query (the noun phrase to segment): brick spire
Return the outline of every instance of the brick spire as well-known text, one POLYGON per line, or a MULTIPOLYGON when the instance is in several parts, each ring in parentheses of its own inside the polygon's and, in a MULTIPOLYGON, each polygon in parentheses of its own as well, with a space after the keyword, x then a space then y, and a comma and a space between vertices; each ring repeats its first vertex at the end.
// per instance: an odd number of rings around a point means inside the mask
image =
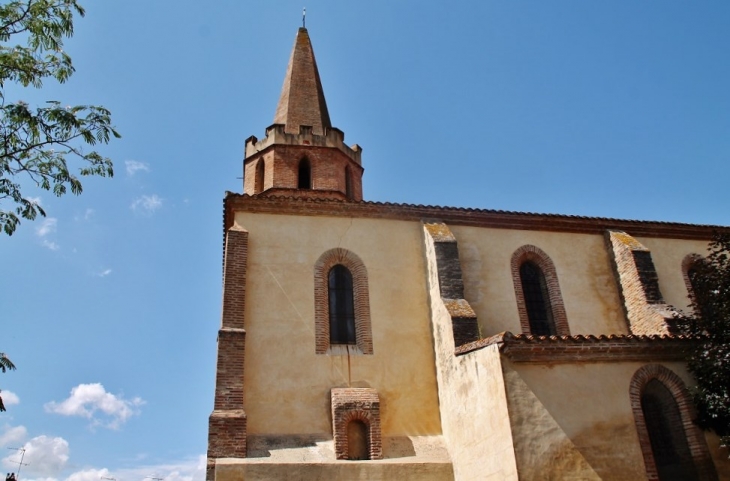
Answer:
POLYGON ((299 28, 295 43, 292 51, 274 120, 275 124, 285 124, 285 133, 300 134, 300 126, 312 126, 312 133, 316 135, 323 135, 331 128, 331 124, 311 42, 306 28, 299 28))

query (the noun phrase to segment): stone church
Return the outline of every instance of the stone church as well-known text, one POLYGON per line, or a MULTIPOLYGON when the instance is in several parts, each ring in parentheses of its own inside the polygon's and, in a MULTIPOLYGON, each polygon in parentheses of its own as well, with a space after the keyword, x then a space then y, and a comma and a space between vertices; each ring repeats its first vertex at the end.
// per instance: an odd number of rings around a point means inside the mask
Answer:
POLYGON ((308 31, 299 28, 273 122, 261 139, 251 135, 245 143, 243 194, 227 193, 223 205, 224 246, 222 323, 218 335, 217 372, 214 406, 209 422, 207 481, 264 480, 730 480, 730 461, 716 436, 696 428, 687 387, 693 383, 682 359, 694 342, 673 331, 673 306, 688 310, 689 273, 713 234, 711 226, 373 202, 364 200, 362 148, 344 143, 344 133, 331 123, 308 31))

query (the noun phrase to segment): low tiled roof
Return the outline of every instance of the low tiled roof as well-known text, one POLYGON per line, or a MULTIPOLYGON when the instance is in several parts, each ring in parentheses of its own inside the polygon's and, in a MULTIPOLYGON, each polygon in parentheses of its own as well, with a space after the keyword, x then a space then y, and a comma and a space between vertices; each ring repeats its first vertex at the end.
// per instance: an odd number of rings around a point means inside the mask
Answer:
POLYGON ((689 350, 696 346, 703 338, 698 336, 676 335, 669 334, 661 335, 643 335, 621 334, 595 335, 541 336, 525 334, 514 334, 508 331, 457 347, 455 355, 463 355, 493 345, 498 345, 501 353, 516 362, 551 363, 582 362, 641 361, 659 361, 684 360, 689 350))

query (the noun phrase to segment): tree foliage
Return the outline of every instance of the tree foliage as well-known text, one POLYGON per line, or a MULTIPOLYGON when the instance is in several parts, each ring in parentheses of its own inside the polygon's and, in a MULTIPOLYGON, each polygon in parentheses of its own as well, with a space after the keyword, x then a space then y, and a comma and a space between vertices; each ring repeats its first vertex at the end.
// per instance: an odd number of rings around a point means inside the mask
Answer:
POLYGON ((696 261, 689 272, 692 288, 691 297, 693 314, 681 318, 681 324, 687 333, 700 336, 701 343, 688 360, 688 368, 698 382, 693 394, 698 413, 697 423, 705 429, 715 431, 722 439, 724 446, 730 446, 730 233, 717 233, 709 246, 707 257, 696 261))
POLYGON ((51 78, 63 84, 74 72, 71 57, 63 51, 63 39, 73 36, 73 15, 84 16, 84 9, 74 0, 13 0, 0 5, 0 229, 10 236, 16 230, 21 218, 32 220, 39 215, 46 216, 41 206, 23 191, 28 182, 60 197, 69 191, 79 195, 83 189, 79 177, 93 175, 105 177, 114 175, 112 161, 93 150, 87 151, 87 147, 108 143, 111 138, 120 136, 112 125, 110 112, 102 106, 85 105, 64 107, 59 101, 48 101, 45 105, 33 107, 21 100, 7 99, 6 88, 13 85, 13 91, 20 91, 24 88, 41 88, 45 79, 51 78), (74 162, 75 168, 69 167, 69 162, 74 162))
MULTIPOLYGON (((10 359, 4 353, 0 353, 0 371, 5 372, 8 370, 15 370, 16 368, 10 359)), ((0 412, 6 411, 3 401, 0 395, 0 412)))

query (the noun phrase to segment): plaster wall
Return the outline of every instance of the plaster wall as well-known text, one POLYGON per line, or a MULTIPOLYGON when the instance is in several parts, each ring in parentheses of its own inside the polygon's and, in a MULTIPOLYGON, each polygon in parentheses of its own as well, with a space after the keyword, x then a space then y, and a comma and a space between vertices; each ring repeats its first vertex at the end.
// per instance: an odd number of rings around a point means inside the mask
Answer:
POLYGON ((438 270, 433 239, 425 233, 424 248, 428 269, 428 279, 431 308, 431 324, 433 329, 442 426, 445 439, 454 465, 454 478, 459 481, 472 480, 518 480, 499 352, 496 345, 458 357, 454 356, 454 341, 451 317, 442 300, 438 277, 438 270))
POLYGON ((535 245, 544 251, 553 261, 557 274, 571 334, 626 334, 628 331, 604 238, 597 235, 450 226, 459 244, 459 252, 465 286, 465 296, 478 316, 482 335, 486 337, 507 330, 517 334, 521 332, 517 303, 511 271, 511 257, 518 248, 527 244, 535 245))
POLYGON ((245 317, 247 336, 244 383, 244 404, 248 417, 248 435, 323 434, 331 438, 330 389, 337 387, 371 387, 377 389, 381 403, 381 427, 383 437, 402 436, 437 435, 441 433, 427 297, 423 275, 425 271, 421 245, 420 223, 400 221, 275 215, 237 212, 234 221, 249 232, 249 254, 245 317), (374 355, 315 355, 313 265, 325 251, 337 247, 348 249, 358 255, 367 269, 374 351, 374 355))
POLYGON ((667 303, 680 309, 686 310, 689 306, 688 292, 682 272, 682 262, 686 256, 690 254, 707 255, 708 242, 687 240, 667 239, 637 237, 637 240, 650 250, 659 280, 659 287, 664 299, 667 303))
MULTIPOLYGON (((645 364, 637 362, 565 364, 549 366, 512 363, 506 360, 503 365, 512 430, 520 479, 541 480, 646 480, 646 474, 629 395, 629 386, 634 373, 645 364)), ((727 455, 718 449, 716 436, 708 435, 708 443, 722 480, 729 479, 727 455)), ((690 386, 691 378, 682 363, 662 363, 682 378, 690 386)))

